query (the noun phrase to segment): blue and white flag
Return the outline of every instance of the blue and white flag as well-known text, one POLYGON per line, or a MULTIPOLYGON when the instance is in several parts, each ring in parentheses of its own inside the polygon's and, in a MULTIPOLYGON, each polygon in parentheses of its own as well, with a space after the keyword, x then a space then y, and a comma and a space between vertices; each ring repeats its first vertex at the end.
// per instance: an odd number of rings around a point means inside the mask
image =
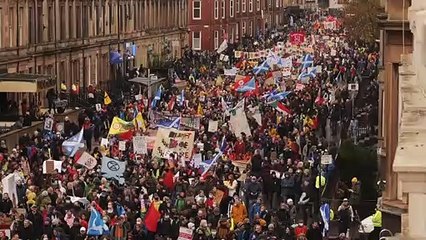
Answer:
POLYGON ((157 127, 168 128, 172 128, 179 129, 180 125, 180 123, 181 117, 177 117, 177 118, 173 120, 165 118, 158 120, 157 125, 157 127))
POLYGON ((68 139, 63 142, 62 147, 63 153, 67 156, 72 157, 76 154, 78 150, 84 147, 84 143, 82 143, 83 138, 84 128, 82 128, 80 132, 68 139))
POLYGON ((116 204, 117 216, 122 216, 126 214, 126 211, 123 206, 119 203, 116 204))
POLYGON ((88 224, 88 228, 87 233, 89 236, 100 236, 105 235, 109 233, 109 229, 102 218, 101 214, 93 207, 92 207, 90 216, 88 224))
POLYGON ((302 71, 307 68, 310 67, 314 66, 313 65, 313 60, 314 60, 312 55, 308 54, 306 54, 303 59, 302 62, 302 71))
POLYGON ((116 179, 120 184, 124 184, 124 179, 123 174, 125 170, 126 166, 126 162, 117 160, 115 159, 104 156, 102 160, 101 172, 103 176, 109 179, 116 179))
POLYGON ((202 171, 202 172, 201 176, 203 177, 217 161, 223 154, 226 149, 227 145, 225 135, 222 139, 219 151, 215 156, 213 159, 204 161, 200 163, 200 168, 202 171))
POLYGON ((323 229, 323 236, 327 236, 326 235, 329 230, 330 226, 330 205, 328 203, 324 203, 320 208, 320 212, 324 226, 323 229))
POLYGON ((310 71, 307 70, 310 68, 303 70, 301 74, 298 76, 298 80, 299 80, 305 83, 311 79, 315 78, 316 76, 316 68, 312 68, 312 70, 310 71))
POLYGON ((254 74, 256 75, 267 72, 269 70, 269 66, 267 62, 268 61, 264 61, 263 63, 258 66, 254 67, 253 70, 254 74))
POLYGON ((285 92, 281 92, 276 94, 272 94, 267 97, 267 101, 270 102, 276 101, 280 101, 286 98, 291 92, 289 91, 283 91, 285 92))

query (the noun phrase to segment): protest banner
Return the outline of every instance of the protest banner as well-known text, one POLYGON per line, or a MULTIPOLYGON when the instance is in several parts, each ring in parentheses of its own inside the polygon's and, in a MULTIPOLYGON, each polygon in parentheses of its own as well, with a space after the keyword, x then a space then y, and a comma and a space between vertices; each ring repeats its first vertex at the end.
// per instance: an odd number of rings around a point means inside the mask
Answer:
POLYGON ((146 138, 145 136, 135 136, 133 139, 133 149, 134 153, 141 154, 147 154, 147 148, 148 150, 146 138))
POLYGON ((190 229, 185 227, 180 227, 179 232, 179 236, 177 240, 192 240, 193 232, 194 231, 190 229))
POLYGON ((218 127, 218 121, 216 121, 210 120, 208 126, 208 132, 213 132, 213 133, 217 131, 218 127))
POLYGON ((236 109, 235 114, 231 114, 230 122, 231 129, 233 132, 237 137, 241 137, 241 133, 245 133, 247 137, 248 136, 251 136, 251 132, 250 129, 244 109, 236 109))
POLYGON ((58 173, 60 173, 62 168, 62 161, 48 160, 47 160, 43 162, 43 174, 54 174, 57 172, 55 171, 56 169, 58 173))
POLYGON ((79 159, 78 158, 77 163, 84 166, 88 169, 93 169, 97 164, 97 160, 92 156, 88 153, 87 152, 83 152, 79 159))
POLYGON ((171 153, 177 154, 184 159, 191 159, 194 142, 195 133, 192 131, 182 131, 170 128, 169 129, 165 128, 160 128, 157 132, 156 138, 152 156, 160 158, 168 158, 171 153))

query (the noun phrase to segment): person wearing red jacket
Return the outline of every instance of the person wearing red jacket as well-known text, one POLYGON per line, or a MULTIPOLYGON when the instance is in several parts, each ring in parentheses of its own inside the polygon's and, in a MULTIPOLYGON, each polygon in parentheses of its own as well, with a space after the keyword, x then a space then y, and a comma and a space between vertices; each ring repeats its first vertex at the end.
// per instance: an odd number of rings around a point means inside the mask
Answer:
POLYGON ((298 225, 294 230, 296 238, 296 239, 300 240, 298 239, 306 239, 306 234, 308 229, 306 225, 305 227, 303 220, 299 220, 298 225))

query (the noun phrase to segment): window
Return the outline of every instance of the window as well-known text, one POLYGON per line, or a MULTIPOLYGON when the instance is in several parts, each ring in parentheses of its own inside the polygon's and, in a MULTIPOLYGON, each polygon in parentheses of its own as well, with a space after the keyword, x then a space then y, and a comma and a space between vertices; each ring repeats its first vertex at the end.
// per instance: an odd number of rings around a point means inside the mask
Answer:
POLYGON ((246 22, 244 21, 242 21, 242 31, 241 29, 242 35, 246 34, 246 22))
POLYGON ((275 0, 276 2, 276 8, 279 8, 279 1, 281 0, 275 0))
POLYGON ((215 50, 218 49, 219 45, 219 35, 218 31, 215 31, 214 34, 214 48, 215 50))
MULTIPOLYGON (((3 17, 1 17, 2 16, 3 16, 2 12, 2 8, 0 8, 0 23, 0 29, 3 29, 3 17)), ((2 32, 4 32, 0 30, 0 48, 4 47, 3 46, 3 36, 2 32)))
POLYGON ((232 43, 234 42, 234 35, 235 29, 233 26, 231 29, 231 33, 229 38, 229 42, 232 43))
POLYGON ((261 5, 260 4, 260 0, 256 0, 256 7, 257 11, 260 11, 261 5))
POLYGON ((219 15, 219 8, 218 10, 219 6, 219 2, 218 1, 220 0, 214 0, 214 19, 218 19, 219 15))
POLYGON ((230 17, 234 17, 234 0, 229 0, 230 15, 230 17))
MULTIPOLYGON (((82 19, 82 30, 83 38, 87 38, 88 36, 88 21, 89 23, 88 18, 88 9, 87 5, 84 5, 83 7, 82 16, 83 14, 82 19)), ((112 14, 111 14, 110 17, 114 15, 112 14)))
MULTIPOLYGON (((22 46, 23 42, 23 29, 24 13, 24 9, 23 7, 19 7, 18 25, 19 42, 19 46, 22 46)), ((41 15, 41 13, 37 13, 40 15, 41 15)), ((42 29, 42 27, 40 31, 41 33, 42 29)), ((40 19, 39 20, 40 22, 40 19)))
POLYGON ((193 20, 201 20, 201 0, 194 0, 193 3, 193 20))
POLYGON ((235 34, 235 39, 239 39, 239 34, 240 26, 239 22, 236 23, 235 34))
POLYGON ((249 12, 253 12, 253 0, 249 0, 249 12))
POLYGON ((83 9, 79 6, 76 6, 76 38, 81 38, 81 9, 83 9))
POLYGON ((192 49, 195 50, 201 50, 201 32, 193 32, 192 35, 192 49))
POLYGON ((65 25, 66 27, 65 16, 66 16, 65 13, 65 6, 60 6, 60 38, 61 40, 65 40, 66 38, 66 29, 65 25))
MULTIPOLYGON (((14 47, 15 45, 14 38, 16 38, 14 33, 15 25, 15 20, 14 16, 17 16, 13 14, 9 14, 9 47, 14 47)), ((14 13, 14 8, 12 7, 9 8, 9 13, 14 13)))
POLYGON ((253 21, 250 21, 249 24, 249 33, 248 31, 249 36, 253 36, 253 21))
POLYGON ((226 11, 225 4, 225 0, 221 0, 221 5, 222 19, 225 19, 226 14, 225 9, 226 11))
POLYGON ((235 3, 236 7, 235 5, 236 11, 236 13, 239 13, 240 11, 240 0, 234 0, 237 1, 235 3))
MULTIPOLYGON (((69 20, 68 18, 69 24, 69 39, 73 39, 74 37, 74 31, 73 29, 75 24, 74 20, 73 7, 71 4, 69 7, 69 14, 68 12, 69 16, 69 20)), ((95 21, 98 22, 100 21, 95 21)))
POLYGON ((244 12, 242 13, 246 12, 246 0, 242 0, 241 5, 241 12, 244 12))
MULTIPOLYGON (((54 27, 54 15, 53 8, 54 7, 50 6, 48 8, 48 41, 53 41, 55 25, 54 27)), ((79 19, 81 18, 76 18, 79 19)), ((77 25, 79 25, 78 23, 77 25)))

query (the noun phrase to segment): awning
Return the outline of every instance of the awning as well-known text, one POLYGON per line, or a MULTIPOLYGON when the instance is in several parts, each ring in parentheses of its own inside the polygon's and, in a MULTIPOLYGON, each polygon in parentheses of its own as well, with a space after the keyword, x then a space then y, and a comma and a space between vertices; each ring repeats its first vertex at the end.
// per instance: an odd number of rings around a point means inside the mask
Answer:
POLYGON ((16 73, 6 73, 4 74, 0 74, 0 92, 12 92, 14 93, 19 92, 24 93, 22 92, 35 93, 44 90, 56 87, 56 81, 53 76, 49 75, 34 74, 16 73))
POLYGON ((151 77, 151 80, 145 77, 137 77, 133 78, 128 80, 128 81, 145 85, 145 86, 154 85, 161 82, 165 80, 165 78, 151 77))

